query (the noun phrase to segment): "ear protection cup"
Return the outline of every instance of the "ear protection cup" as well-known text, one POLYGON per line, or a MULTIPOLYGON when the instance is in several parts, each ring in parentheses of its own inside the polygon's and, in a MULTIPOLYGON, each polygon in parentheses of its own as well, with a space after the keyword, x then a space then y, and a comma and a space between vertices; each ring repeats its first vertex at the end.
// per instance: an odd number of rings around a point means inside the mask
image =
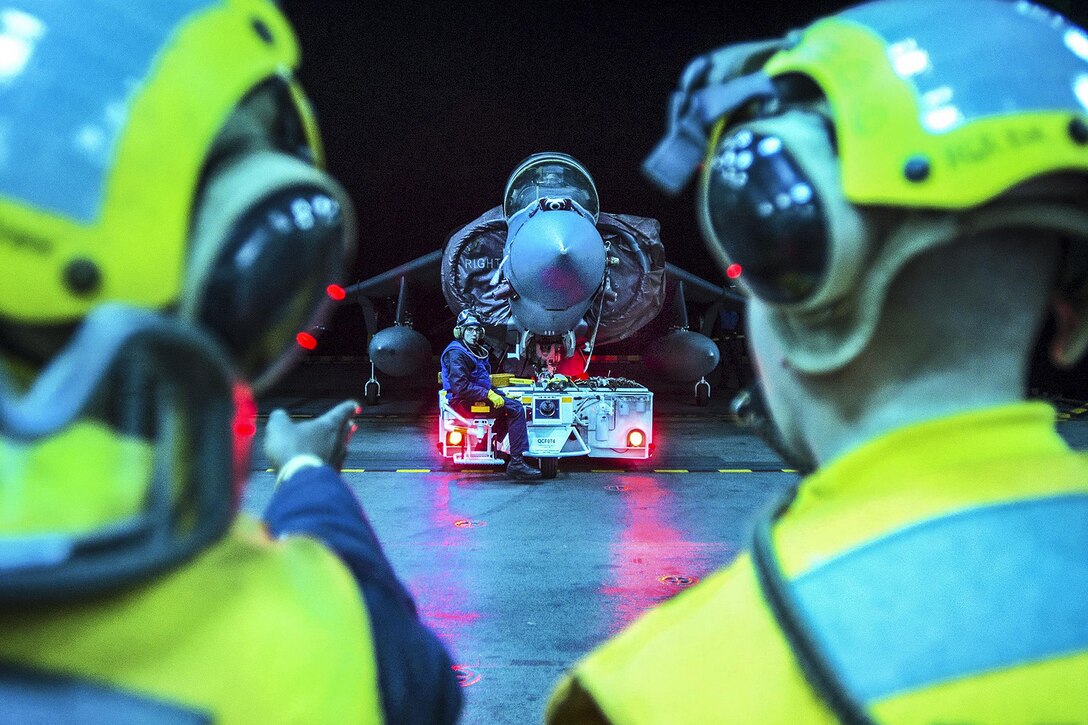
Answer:
MULTIPOLYGON (((1075 240, 1074 249, 1080 249, 1088 235, 1088 220, 1072 200, 1056 203, 1071 185, 1069 178, 1037 179, 983 206, 959 210, 854 205, 844 197, 834 149, 820 114, 793 108, 777 116, 759 118, 729 128, 714 141, 698 198, 701 220, 708 247, 722 268, 732 263, 742 264, 741 287, 772 308, 768 322, 789 345, 785 354, 792 367, 810 374, 826 373, 848 364, 868 344, 879 320, 887 290, 897 274, 915 256, 958 239, 1003 230, 1030 229, 1075 240)), ((1056 362, 1067 367, 1078 359, 1088 345, 1088 295, 1083 281, 1074 274, 1065 294, 1070 338, 1056 362)))
POLYGON ((739 282, 746 291, 777 307, 808 311, 824 307, 850 292, 874 241, 865 215, 842 196, 837 160, 825 117, 814 111, 791 109, 777 116, 761 118, 728 129, 715 144, 703 176, 698 198, 700 220, 708 248, 723 271, 736 262, 743 269, 739 282))
POLYGON ((257 393, 267 388, 288 368, 299 350, 293 340, 296 332, 321 323, 332 307, 325 291, 329 284, 340 281, 345 263, 354 252, 355 222, 349 198, 338 183, 321 170, 287 154, 261 149, 230 160, 212 171, 195 211, 185 286, 182 291, 180 315, 183 320, 206 327, 222 342, 257 393))
POLYGON ((483 324, 477 315, 471 309, 464 309, 457 316, 453 330, 454 339, 459 340, 463 340, 464 336, 465 328, 471 326, 483 326, 483 324))

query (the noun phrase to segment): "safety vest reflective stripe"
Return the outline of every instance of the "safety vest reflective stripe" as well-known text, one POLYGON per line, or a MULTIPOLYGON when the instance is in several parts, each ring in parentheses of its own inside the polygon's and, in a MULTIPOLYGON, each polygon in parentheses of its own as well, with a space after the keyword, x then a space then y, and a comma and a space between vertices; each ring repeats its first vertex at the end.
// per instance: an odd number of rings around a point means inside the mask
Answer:
POLYGON ((867 703, 934 684, 1088 650, 1088 495, 1065 495, 978 507, 920 522, 848 551, 794 579, 790 584, 801 621, 848 692, 867 703))
MULTIPOLYGON (((145 584, 104 597, 0 611, 0 662, 47 673, 60 672, 116 690, 175 704, 184 709, 210 713, 216 723, 285 722, 382 722, 377 667, 369 617, 354 577, 337 555, 315 540, 291 535, 272 542, 258 522, 242 514, 226 537, 184 566, 145 584)), ((0 699, 0 720, 5 709, 0 699)))

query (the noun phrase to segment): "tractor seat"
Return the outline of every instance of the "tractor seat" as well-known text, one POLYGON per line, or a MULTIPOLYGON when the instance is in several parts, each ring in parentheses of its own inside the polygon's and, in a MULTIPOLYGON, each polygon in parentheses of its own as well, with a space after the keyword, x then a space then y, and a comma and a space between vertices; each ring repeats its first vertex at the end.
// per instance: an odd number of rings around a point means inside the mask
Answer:
MULTIPOLYGON (((439 392, 439 403, 443 411, 448 411, 450 414, 466 423, 470 422, 464 414, 454 409, 449 400, 448 390, 442 389, 439 392)), ((473 418, 494 418, 493 410, 489 403, 485 402, 480 402, 471 404, 468 414, 473 418)))

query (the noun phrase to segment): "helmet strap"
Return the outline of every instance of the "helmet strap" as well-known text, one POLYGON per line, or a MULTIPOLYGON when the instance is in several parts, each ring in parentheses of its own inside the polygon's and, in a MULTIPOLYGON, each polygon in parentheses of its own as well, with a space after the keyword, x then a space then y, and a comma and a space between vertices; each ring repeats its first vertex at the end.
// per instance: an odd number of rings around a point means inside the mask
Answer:
POLYGON ((233 516, 234 500, 231 488, 230 424, 232 411, 228 363, 214 342, 200 331, 147 311, 107 302, 90 313, 71 343, 37 378, 30 389, 20 396, 0 389, 0 436, 30 446, 64 435, 70 424, 84 419, 105 385, 115 386, 104 391, 123 406, 117 413, 120 434, 131 424, 137 428, 153 414, 154 458, 144 508, 119 520, 101 522, 90 530, 61 531, 44 536, 25 535, 5 536, 3 544, 11 553, 0 562, 0 602, 43 600, 95 594, 138 582, 189 559, 224 534, 233 516), (134 387, 135 397, 111 394, 134 387))
POLYGON ((706 151, 709 132, 717 120, 730 115, 740 107, 755 99, 774 97, 775 89, 769 76, 756 70, 772 55, 786 45, 786 39, 770 39, 726 46, 696 58, 685 69, 678 89, 670 96, 668 129, 666 135, 643 162, 643 173, 663 191, 674 196, 680 192, 697 169, 706 151))

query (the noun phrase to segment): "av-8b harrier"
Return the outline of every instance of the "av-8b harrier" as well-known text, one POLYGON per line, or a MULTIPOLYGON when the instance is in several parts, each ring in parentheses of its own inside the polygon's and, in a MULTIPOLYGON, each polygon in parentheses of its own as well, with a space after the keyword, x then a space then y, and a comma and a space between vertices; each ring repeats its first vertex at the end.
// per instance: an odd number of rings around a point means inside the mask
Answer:
MULTIPOLYGON (((509 177, 502 203, 453 233, 442 249, 346 288, 346 300, 364 306, 372 365, 389 376, 405 376, 419 373, 431 359, 431 343, 411 326, 407 307, 409 281, 417 285, 439 272, 443 295, 453 315, 470 308, 484 321, 490 346, 501 355, 501 370, 518 375, 539 377, 560 373, 573 377, 586 371, 597 347, 626 339, 659 315, 665 301, 667 281, 675 294, 671 332, 646 347, 644 360, 671 380, 696 382, 696 400, 705 404, 711 390, 704 377, 719 363, 718 346, 705 335, 688 329, 685 293, 697 302, 710 305, 736 298, 734 293, 666 263, 656 219, 601 212, 598 191, 586 167, 565 153, 535 153, 520 164, 509 177), (398 297, 394 324, 381 330, 370 297, 398 297)), ((367 402, 375 402, 380 387, 373 375, 365 388, 367 402)))

